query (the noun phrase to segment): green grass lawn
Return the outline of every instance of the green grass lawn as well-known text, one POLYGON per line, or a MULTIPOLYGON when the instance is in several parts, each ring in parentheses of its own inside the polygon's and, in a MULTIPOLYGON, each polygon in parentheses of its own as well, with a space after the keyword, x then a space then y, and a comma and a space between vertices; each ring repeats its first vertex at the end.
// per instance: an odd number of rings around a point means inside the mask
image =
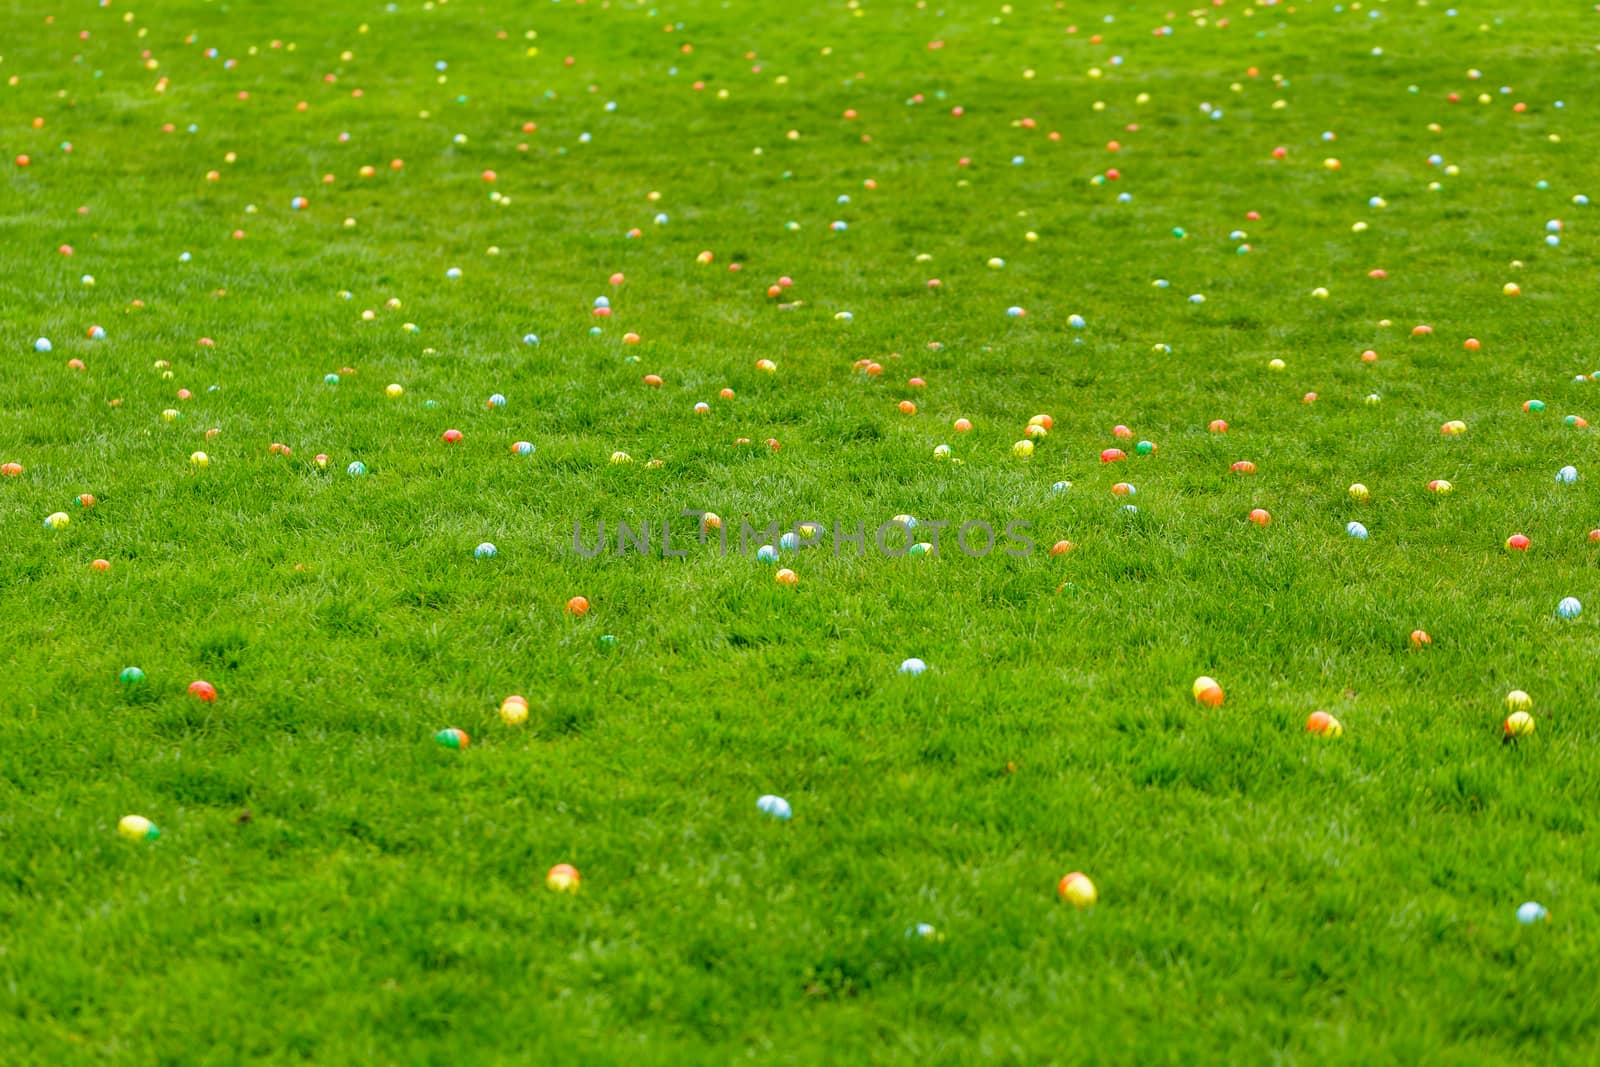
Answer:
POLYGON ((196 2, 13 2, 0 35, 0 458, 23 468, 0 484, 0 1062, 674 1063, 1589 1064, 1600 1058, 1600 613, 1596 430, 1600 412, 1600 207, 1600 16, 1585 2, 1205 3, 825 3, 196 2), (572 531, 667 520, 685 556, 580 554, 572 531), (812 520, 830 536, 773 564, 734 553, 741 527, 812 520), (936 555, 880 554, 870 532, 897 514, 951 524, 936 555), (953 527, 1028 523, 1033 553, 962 554, 953 527), (722 515, 731 551, 697 543, 686 508, 722 515), (1531 693, 1534 734, 1503 740, 1511 690, 1531 693), (1055 892, 1067 871, 1088 873, 1100 902, 1081 911, 1055 892), (1012 450, 1036 414, 1054 425, 1025 459, 1012 450), (576 895, 545 888, 558 863, 582 872, 576 895), (866 552, 833 542, 832 525, 866 527, 866 552), (160 827, 150 842, 118 835, 129 813, 160 827), (1190 696, 1200 674, 1227 692, 1219 709, 1190 696), (1343 723, 1337 740, 1306 732, 1317 709, 1343 723), (519 726, 496 710, 514 692, 530 705, 519 726), (788 799, 787 822, 757 810, 764 793, 788 799))

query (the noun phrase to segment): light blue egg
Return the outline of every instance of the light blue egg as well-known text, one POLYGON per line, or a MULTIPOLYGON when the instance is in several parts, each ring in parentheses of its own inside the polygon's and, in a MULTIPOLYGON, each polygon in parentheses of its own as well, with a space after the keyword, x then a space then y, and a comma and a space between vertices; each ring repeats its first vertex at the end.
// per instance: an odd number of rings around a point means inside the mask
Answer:
POLYGON ((1117 201, 1120 203, 1126 204, 1131 202, 1133 198, 1132 194, 1125 192, 1118 194, 1117 201))
POLYGON ((668 215, 665 213, 658 213, 654 218, 654 223, 657 225, 664 225, 668 223, 669 219, 668 215))
POLYGON ((1552 248, 1560 245, 1561 241, 1559 236, 1552 234, 1545 237, 1545 243, 1552 248))
POLYGON ((769 544, 760 547, 757 552, 756 557, 758 561, 765 563, 772 563, 777 561, 778 557, 778 549, 769 544))
POLYGON ((1578 617, 1582 611, 1582 604, 1576 597, 1564 597, 1558 604, 1557 611, 1562 618, 1570 619, 1578 617))
POLYGON ((506 398, 501 394, 495 393, 488 400, 489 405, 495 407, 504 407, 506 404, 506 398))
POLYGON ((523 336, 522 341, 525 345, 536 345, 540 344, 540 339, 538 335, 530 333, 523 336))
POLYGON ((1068 319, 1068 325, 1073 329, 1084 329, 1086 325, 1086 321, 1083 316, 1076 314, 1071 314, 1068 319))
POLYGON ((1346 528, 1346 532, 1348 536, 1358 539, 1367 539, 1368 532, 1365 526, 1361 522, 1352 521, 1347 524, 1346 528))
POLYGON ((852 201, 848 194, 842 194, 836 198, 836 203, 841 204, 848 204, 852 201))
POLYGON ((610 308, 611 304, 609 298, 605 296, 600 296, 595 298, 593 305, 596 308, 610 308))
POLYGON ((899 673, 913 675, 913 676, 922 674, 927 668, 926 663, 919 658, 912 657, 903 661, 899 668, 899 673))
POLYGON ((332 385, 338 385, 340 382, 340 376, 336 373, 329 373, 325 375, 324 380, 325 384, 332 385))
POLYGON ((1019 306, 1012 306, 1007 309, 1006 313, 1008 317, 1021 317, 1025 314, 1025 310, 1019 306))
POLYGON ((1540 903, 1530 901, 1523 904, 1517 909, 1517 918, 1520 924, 1529 925, 1548 919, 1548 912, 1540 903))
POLYGON ((488 542, 482 542, 474 550, 474 556, 478 559, 484 559, 491 558, 497 555, 497 550, 496 546, 488 542))
POLYGON ((1071 481, 1059 481, 1052 484, 1051 488, 1053 492, 1058 494, 1069 491, 1072 485, 1071 481))
POLYGON ((53 346, 51 342, 48 338, 40 337, 34 343, 35 351, 41 353, 48 353, 53 350, 53 346))
POLYGON ((906 938, 934 939, 937 935, 936 928, 930 923, 920 922, 907 929, 906 934, 906 938))
POLYGON ((456 280, 462 276, 462 272, 459 268, 453 267, 444 272, 447 279, 456 280))
POLYGON ((842 220, 836 220, 830 224, 830 228, 835 232, 843 232, 848 229, 848 224, 842 220))
POLYGON ((799 540, 797 535, 791 531, 780 536, 779 547, 785 551, 797 551, 799 547, 799 540))
POLYGON ((1019 155, 1013 157, 1011 161, 1013 166, 1020 166, 1025 164, 1025 157, 1019 155))
POLYGON ((1575 483, 1578 479, 1578 470, 1573 466, 1569 465, 1561 468, 1557 473, 1556 479, 1559 484, 1570 484, 1575 483))
POLYGON ((350 476, 359 476, 364 475, 367 471, 365 464, 359 461, 351 463, 347 468, 347 474, 350 476))
POLYGON ((786 820, 791 817, 792 811, 790 804, 783 798, 773 795, 764 795, 758 798, 757 805, 760 812, 777 819, 786 820))
POLYGON ((1167 279, 1157 279, 1153 282, 1154 287, 1164 289, 1169 287, 1170 283, 1167 279))

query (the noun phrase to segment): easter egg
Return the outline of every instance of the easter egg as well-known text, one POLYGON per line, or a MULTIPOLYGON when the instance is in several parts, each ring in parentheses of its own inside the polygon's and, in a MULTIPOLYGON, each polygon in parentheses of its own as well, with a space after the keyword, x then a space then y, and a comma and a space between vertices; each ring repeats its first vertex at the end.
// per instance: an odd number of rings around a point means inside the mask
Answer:
POLYGON ((146 817, 134 813, 120 818, 118 825, 118 834, 127 840, 138 841, 156 840, 160 834, 159 829, 146 817))
POLYGON ((579 890, 581 878, 576 868, 569 864, 562 863, 556 865, 549 869, 546 876, 546 887, 553 891, 571 894, 576 894, 579 890))
POLYGON ((1103 450, 1100 454, 1100 461, 1103 463, 1111 463, 1121 461, 1126 459, 1126 454, 1122 449, 1116 448, 1110 448, 1103 450))
POLYGON ((535 451, 535 447, 529 442, 525 441, 519 441, 514 443, 510 446, 511 450, 514 454, 523 456, 530 455, 535 451))
POLYGON ((1250 522, 1256 525, 1263 527, 1271 523, 1271 517, 1268 511, 1259 507, 1250 511, 1248 517, 1250 522))
POLYGON ((576 617, 582 617, 590 611, 590 602, 583 596, 574 596, 567 601, 564 609, 567 614, 576 617))
POLYGON ((1453 488, 1452 483, 1447 480, 1439 479, 1428 481, 1426 488, 1431 492, 1442 495, 1452 492, 1453 488))
POLYGON ((210 460, 208 456, 202 451, 195 451, 190 458, 190 462, 194 467, 203 469, 209 466, 210 460))
POLYGON ((1356 539, 1366 539, 1368 536, 1368 532, 1365 526, 1359 522, 1352 521, 1347 523, 1346 530, 1347 535, 1356 539))
POLYGON ((964 433, 972 430, 972 424, 967 418, 957 418, 953 424, 953 429, 959 433, 964 433))
POLYGON ((756 557, 758 561, 765 563, 772 563, 777 561, 778 557, 778 550, 772 545, 763 545, 757 550, 756 557))
POLYGON ((1409 639, 1411 646, 1415 649, 1420 649, 1432 643, 1431 636, 1424 631, 1419 629, 1411 632, 1409 639))
POLYGON ((1226 433, 1229 427, 1227 422, 1220 419, 1210 421, 1207 428, 1208 432, 1220 434, 1226 433))
POLYGON ((1358 483, 1354 483, 1349 487, 1348 492, 1349 496, 1358 502, 1366 502, 1370 497, 1370 492, 1364 484, 1358 483))
POLYGON ((1557 472, 1556 481, 1561 484, 1570 484, 1575 483, 1578 479, 1578 470, 1573 466, 1569 465, 1563 467, 1557 472))
POLYGON ((1513 535, 1506 540, 1505 546, 1508 551, 1527 551, 1531 546, 1531 542, 1529 538, 1522 534, 1518 533, 1513 535))
POLYGON ((447 429, 441 436, 441 440, 445 443, 450 444, 459 443, 462 439, 462 433, 456 429, 447 429))
POLYGON ((1527 692, 1520 690, 1512 690, 1505 696, 1505 703, 1508 709, 1514 711, 1525 711, 1531 708, 1532 700, 1527 692))
POLYGON ((132 686, 140 684, 144 682, 146 678, 145 673, 139 668, 135 666, 131 666, 123 669, 118 676, 121 683, 128 686, 132 686))
POLYGON ((482 542, 474 550, 474 557, 478 559, 486 559, 491 558, 497 555, 497 549, 495 545, 489 542, 482 542))
POLYGON ((354 477, 363 475, 367 473, 367 469, 364 463, 358 461, 350 463, 347 469, 347 475, 354 477))
POLYGON ((791 806, 784 798, 774 795, 763 795, 757 799, 757 806, 759 811, 775 819, 786 820, 791 818, 792 812, 791 806))
POLYGON ((1509 715, 1504 721, 1502 727, 1505 738, 1513 740, 1531 735, 1536 729, 1535 721, 1528 711, 1518 710, 1509 715))
POLYGON ((926 665, 924 661, 918 658, 907 658, 902 662, 899 668, 899 674, 920 675, 926 670, 926 665))
POLYGON ((1316 711, 1309 716, 1306 726, 1307 731, 1326 738, 1336 738, 1342 736, 1342 724, 1330 714, 1324 711, 1316 711))
POLYGON ((456 728, 446 728, 439 731, 434 735, 434 739, 440 746, 457 750, 467 748, 470 744, 470 737, 463 731, 456 728))
POLYGON ((775 575, 775 580, 780 584, 788 586, 793 586, 797 584, 798 580, 798 576, 792 569, 784 568, 778 571, 775 575))
POLYGON ((499 708, 499 714, 503 722, 507 725, 517 725, 525 722, 528 717, 529 709, 526 699, 518 695, 513 695, 505 698, 499 708))
POLYGON ((1518 923, 1525 925, 1531 925, 1543 921, 1548 921, 1548 910, 1539 903, 1530 901, 1519 906, 1516 913, 1518 923))
POLYGON ((46 517, 43 524, 45 528, 55 530, 65 529, 70 523, 70 516, 64 512, 55 512, 46 517))
POLYGON ((1558 603, 1557 612, 1562 618, 1569 619, 1578 617, 1582 611, 1582 604, 1577 598, 1569 596, 1564 598, 1558 603))
POLYGON ((204 680, 195 680, 189 684, 187 691, 189 695, 205 703, 213 703, 217 698, 217 691, 212 684, 204 680))
POLYGON ((1222 688, 1214 679, 1208 676, 1199 676, 1192 685, 1192 694, 1198 702, 1209 707, 1217 707, 1223 703, 1224 695, 1222 688))
POLYGON ((398 398, 404 394, 404 387, 397 383, 392 383, 385 388, 386 397, 392 398, 398 398))
POLYGON ((1252 474, 1256 473, 1257 467, 1254 462, 1246 460, 1236 461, 1230 465, 1230 471, 1234 473, 1243 474, 1252 474))
POLYGON ((1091 880, 1081 872, 1072 872, 1062 877, 1057 887, 1058 896, 1064 901, 1071 903, 1080 910, 1090 908, 1097 902, 1098 896, 1096 888, 1091 880))
POLYGON ((1013 454, 1020 458, 1026 458, 1033 455, 1035 448, 1033 441, 1028 439, 1024 439, 1018 441, 1013 444, 1012 449, 1013 454))

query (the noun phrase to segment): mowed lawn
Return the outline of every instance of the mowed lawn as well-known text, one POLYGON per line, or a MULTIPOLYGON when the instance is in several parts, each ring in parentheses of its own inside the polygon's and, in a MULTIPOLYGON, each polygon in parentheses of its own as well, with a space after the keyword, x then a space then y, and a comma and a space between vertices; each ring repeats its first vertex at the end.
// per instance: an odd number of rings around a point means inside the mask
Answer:
POLYGON ((1600 1059, 1600 591, 1597 580, 1600 267, 1596 255, 1600 16, 1583 3, 1147 3, 366 2, 17 4, 0 37, 0 461, 22 469, 0 479, 0 1053, 3 1063, 1140 1063, 1586 1064, 1600 1059), (580 554, 572 530, 667 520, 686 556, 580 554), (813 520, 829 535, 772 563, 734 553, 741 527, 813 520), (880 554, 870 533, 896 514, 951 524, 936 555, 880 554), (1033 553, 964 555, 953 528, 1027 522, 1033 553), (1511 744, 1502 732, 1511 690, 1530 693, 1536 731, 1511 744), (686 508, 721 515, 731 552, 697 543, 686 508), (1082 911, 1055 892, 1068 871, 1091 877, 1100 902, 1082 911), (576 895, 545 888, 559 863, 582 873, 576 895), (127 814, 153 821, 157 840, 118 835, 127 814), (1227 694, 1215 709, 1190 695, 1203 674, 1227 694), (1315 710, 1338 717, 1341 738, 1306 732, 1315 710), (526 722, 501 721, 506 695, 527 697, 526 722), (785 797, 792 819, 764 816, 761 795, 785 797), (866 551, 833 539, 865 526, 866 551))

